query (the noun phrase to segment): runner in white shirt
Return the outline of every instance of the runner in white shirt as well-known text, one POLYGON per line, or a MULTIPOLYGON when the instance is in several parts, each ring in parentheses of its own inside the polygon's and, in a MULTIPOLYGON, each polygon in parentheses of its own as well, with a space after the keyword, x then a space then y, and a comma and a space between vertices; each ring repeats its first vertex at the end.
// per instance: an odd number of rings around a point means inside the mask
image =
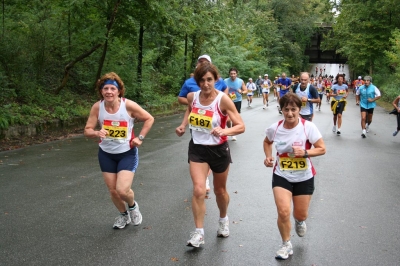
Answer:
POLYGON ((291 239, 291 204, 293 201, 293 214, 295 221, 295 229, 298 236, 303 237, 307 229, 305 221, 308 215, 308 210, 311 198, 314 191, 314 177, 316 172, 309 157, 321 156, 326 153, 325 145, 320 132, 313 123, 300 118, 300 110, 303 103, 296 94, 289 92, 282 97, 280 101, 280 106, 285 119, 275 123, 266 129, 266 136, 263 144, 265 156, 264 163, 266 167, 273 167, 272 187, 278 215, 277 223, 282 239, 282 247, 277 251, 275 259, 286 259, 293 254, 291 239), (273 147, 274 143, 277 153, 276 162, 272 154, 273 147))
POLYGON ((252 78, 249 78, 249 82, 246 84, 247 92, 248 90, 247 95, 248 107, 251 107, 252 102, 253 98, 253 92, 257 90, 257 87, 255 83, 254 84, 252 78))
POLYGON ((139 161, 138 147, 140 147, 146 136, 153 124, 154 118, 134 101, 124 98, 125 88, 123 82, 116 73, 111 72, 102 76, 96 84, 96 88, 101 96, 101 100, 95 103, 92 107, 84 131, 85 137, 97 138, 100 140, 99 145, 98 158, 104 181, 109 191, 111 199, 113 203, 120 213, 115 219, 113 228, 120 229, 131 223, 137 226, 142 223, 142 216, 132 188, 132 184, 139 161), (144 122, 142 128, 137 131, 138 135, 134 134, 134 122, 135 118, 144 122))
POLYGON ((263 82, 261 86, 262 86, 263 102, 263 109, 267 109, 265 108, 268 107, 268 97, 272 83, 269 79, 268 76, 268 74, 266 74, 265 73, 263 82))
POLYGON ((190 235, 190 239, 186 242, 187 246, 198 247, 204 244, 204 220, 206 212, 205 198, 206 194, 206 189, 205 180, 209 169, 212 168, 213 176, 214 191, 219 211, 219 224, 217 232, 217 236, 222 237, 229 237, 229 220, 227 215, 229 202, 229 196, 226 185, 231 161, 230 149, 227 140, 227 136, 237 135, 245 132, 245 127, 242 119, 233 101, 225 94, 215 89, 215 83, 218 79, 219 75, 216 67, 210 63, 204 62, 197 67, 194 73, 194 78, 201 91, 193 92, 188 94, 188 107, 180 126, 176 128, 176 134, 181 137, 185 132, 187 124, 191 130, 192 138, 189 144, 188 158, 191 177, 193 185, 192 209, 195 226, 195 230, 190 235), (227 120, 229 116, 234 125, 228 129, 227 125, 227 120))

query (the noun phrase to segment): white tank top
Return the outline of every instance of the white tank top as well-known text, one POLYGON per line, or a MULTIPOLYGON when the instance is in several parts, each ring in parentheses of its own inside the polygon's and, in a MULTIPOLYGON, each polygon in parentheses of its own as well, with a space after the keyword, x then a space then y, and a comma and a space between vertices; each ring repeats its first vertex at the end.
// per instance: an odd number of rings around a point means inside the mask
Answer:
POLYGON ((99 145, 102 150, 109 153, 113 154, 117 154, 125 152, 131 149, 130 142, 135 137, 133 129, 134 125, 134 119, 128 113, 126 109, 125 98, 121 98, 120 106, 118 111, 114 114, 108 113, 105 109, 104 100, 100 100, 99 113, 98 119, 100 126, 107 130, 109 133, 105 138, 101 139, 99 145))
POLYGON ((221 99, 224 94, 223 92, 219 91, 217 96, 211 104, 207 106, 202 105, 199 100, 199 96, 201 91, 196 91, 194 95, 191 112, 188 117, 189 127, 191 129, 193 142, 196 144, 209 145, 218 145, 223 143, 227 141, 227 136, 217 137, 210 134, 211 130, 217 127, 225 128, 228 116, 223 114, 220 109, 220 103, 221 99))
MULTIPOLYGON (((313 103, 307 102, 302 102, 302 106, 300 110, 300 114, 303 115, 309 115, 313 113, 313 103)), ((309 91, 310 85, 308 82, 306 89, 303 91, 301 91, 300 86, 300 82, 299 84, 296 88, 295 92, 300 98, 303 97, 309 98, 309 91)))

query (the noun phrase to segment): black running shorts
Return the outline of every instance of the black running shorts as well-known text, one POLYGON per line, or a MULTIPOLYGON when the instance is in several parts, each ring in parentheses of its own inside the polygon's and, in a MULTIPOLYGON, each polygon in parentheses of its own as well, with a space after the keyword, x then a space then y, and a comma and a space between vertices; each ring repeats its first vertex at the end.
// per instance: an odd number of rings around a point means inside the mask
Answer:
POLYGON ((368 109, 361 107, 360 106, 360 111, 363 112, 365 112, 369 114, 373 114, 374 110, 374 108, 370 108, 368 109))
MULTIPOLYGON (((336 115, 338 114, 342 114, 344 110, 345 106, 345 102, 343 101, 341 102, 339 102, 336 108, 336 115)), ((335 103, 335 101, 331 101, 331 106, 332 108, 335 103)))
POLYGON ((284 178, 274 173, 273 175, 272 182, 272 188, 277 187, 281 187, 291 192, 293 196, 306 195, 312 195, 314 191, 315 187, 314 186, 314 176, 310 179, 300 182, 295 183, 291 182, 290 182, 284 178))
POLYGON ((239 114, 241 111, 241 103, 243 102, 239 101, 236 101, 238 102, 234 102, 234 104, 239 114))
POLYGON ((228 141, 220 145, 210 146, 198 144, 194 144, 193 140, 189 141, 188 162, 192 161, 198 163, 207 163, 210 167, 213 172, 217 173, 221 173, 225 171, 228 167, 230 163, 232 163, 228 141))

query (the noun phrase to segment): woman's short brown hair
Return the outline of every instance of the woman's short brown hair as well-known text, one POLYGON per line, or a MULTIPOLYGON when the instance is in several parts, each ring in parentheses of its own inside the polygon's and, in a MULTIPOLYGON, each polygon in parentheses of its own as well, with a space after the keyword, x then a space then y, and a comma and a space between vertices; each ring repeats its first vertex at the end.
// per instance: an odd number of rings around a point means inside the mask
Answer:
POLYGON ((96 90, 98 93, 101 99, 103 99, 103 97, 101 91, 103 87, 105 82, 108 80, 113 80, 117 82, 119 91, 120 92, 119 96, 122 97, 124 97, 125 89, 124 84, 120 77, 115 73, 114 72, 110 72, 105 74, 97 81, 96 86, 96 90))
POLYGON ((301 110, 302 102, 300 98, 297 94, 290 92, 289 92, 284 95, 284 96, 280 98, 279 103, 281 110, 285 107, 289 105, 293 105, 299 107, 301 110))
POLYGON ((198 86, 200 86, 199 84, 203 76, 208 72, 210 72, 213 76, 216 82, 218 79, 219 75, 218 70, 215 65, 214 65, 209 62, 202 62, 204 63, 200 63, 196 68, 194 74, 194 78, 198 86))

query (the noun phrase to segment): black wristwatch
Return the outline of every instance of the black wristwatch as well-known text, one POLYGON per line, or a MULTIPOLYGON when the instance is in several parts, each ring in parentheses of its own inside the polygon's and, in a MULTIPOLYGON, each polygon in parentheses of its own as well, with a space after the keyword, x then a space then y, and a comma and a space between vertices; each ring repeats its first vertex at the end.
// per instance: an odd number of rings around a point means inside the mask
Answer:
POLYGON ((305 154, 304 154, 303 158, 308 158, 309 156, 307 150, 304 150, 305 154))

